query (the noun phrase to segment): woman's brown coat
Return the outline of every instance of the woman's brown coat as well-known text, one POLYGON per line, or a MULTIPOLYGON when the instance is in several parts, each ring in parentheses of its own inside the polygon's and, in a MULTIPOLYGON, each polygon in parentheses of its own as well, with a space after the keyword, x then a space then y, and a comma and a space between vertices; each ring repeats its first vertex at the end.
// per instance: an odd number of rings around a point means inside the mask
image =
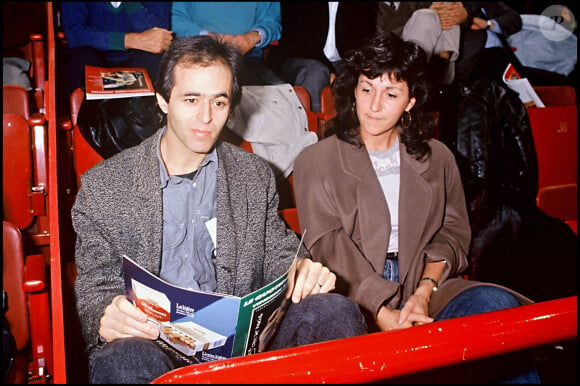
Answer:
MULTIPOLYGON (((439 281, 439 288, 432 296, 430 303, 430 315, 434 316, 455 296, 466 289, 483 283, 463 279, 468 267, 467 255, 471 234, 463 188, 454 156, 444 144, 436 140, 430 140, 431 154, 423 163, 406 153, 405 145, 400 145, 399 252, 399 283, 382 278, 388 247, 390 228, 390 215, 384 195, 365 148, 357 148, 333 136, 305 148, 295 161, 294 172, 295 192, 301 227, 305 233, 304 242, 314 259, 322 262, 337 274, 337 291, 346 295, 374 316, 383 304, 391 308, 399 308, 413 293, 421 277, 426 262, 446 260, 446 267, 439 281)), ((530 299, 512 291, 522 304, 531 303, 530 299)))

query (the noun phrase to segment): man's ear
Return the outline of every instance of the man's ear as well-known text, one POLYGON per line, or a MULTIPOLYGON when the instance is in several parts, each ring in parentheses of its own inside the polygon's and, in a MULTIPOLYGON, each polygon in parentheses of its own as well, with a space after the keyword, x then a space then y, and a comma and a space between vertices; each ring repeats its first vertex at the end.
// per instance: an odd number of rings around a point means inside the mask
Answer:
POLYGON ((167 114, 168 110, 168 104, 164 97, 162 96, 158 93, 154 94, 156 95, 157 101, 160 108, 163 112, 163 113, 167 114))

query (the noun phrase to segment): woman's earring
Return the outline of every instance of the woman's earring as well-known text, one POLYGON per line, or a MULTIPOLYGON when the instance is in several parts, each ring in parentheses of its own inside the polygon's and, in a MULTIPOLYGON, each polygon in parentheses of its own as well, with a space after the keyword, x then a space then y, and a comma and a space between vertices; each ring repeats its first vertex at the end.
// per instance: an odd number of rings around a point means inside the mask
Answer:
POLYGON ((401 125, 404 129, 408 129, 410 127, 412 120, 412 118, 410 112, 406 111, 405 110, 402 116, 401 117, 401 121, 400 119, 401 125), (406 125, 404 121, 405 113, 407 113, 407 115, 408 119, 406 125))
POLYGON ((356 102, 353 102, 352 107, 352 112, 355 113, 356 113, 356 102))

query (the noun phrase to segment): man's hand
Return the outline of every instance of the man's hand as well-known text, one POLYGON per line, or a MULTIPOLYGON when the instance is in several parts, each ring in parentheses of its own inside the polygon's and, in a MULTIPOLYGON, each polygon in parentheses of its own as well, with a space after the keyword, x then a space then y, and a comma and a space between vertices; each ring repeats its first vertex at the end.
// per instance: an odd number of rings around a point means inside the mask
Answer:
POLYGON ((309 294, 326 293, 335 289, 336 275, 329 270, 329 269, 318 262, 314 262, 308 258, 304 258, 294 263, 292 268, 289 273, 290 276, 295 278, 291 295, 293 303, 300 303, 298 302, 309 294))
POLYGON ((125 36, 125 49, 136 49, 156 54, 159 54, 168 49, 173 39, 172 32, 162 28, 154 27, 150 29, 139 33, 127 33, 125 36))
POLYGON ((441 24, 443 30, 451 29, 454 25, 458 25, 464 22, 467 18, 468 14, 462 3, 463 2, 433 2, 430 8, 436 11, 439 17, 441 24))
POLYGON ((228 43, 234 46, 244 55, 248 52, 252 50, 261 39, 259 34, 256 30, 252 30, 246 33, 238 35, 224 34, 208 33, 209 35, 214 36, 220 40, 220 41, 228 43))
POLYGON ((104 314, 100 321, 99 334, 108 342, 112 341, 116 339, 132 337, 139 337, 154 340, 159 336, 160 329, 158 325, 154 325, 147 322, 148 318, 147 315, 134 305, 123 295, 118 295, 112 300, 111 304, 106 307, 104 314))
POLYGON ((487 20, 477 17, 473 17, 473 22, 471 26, 471 29, 474 30, 485 30, 487 27, 487 20))

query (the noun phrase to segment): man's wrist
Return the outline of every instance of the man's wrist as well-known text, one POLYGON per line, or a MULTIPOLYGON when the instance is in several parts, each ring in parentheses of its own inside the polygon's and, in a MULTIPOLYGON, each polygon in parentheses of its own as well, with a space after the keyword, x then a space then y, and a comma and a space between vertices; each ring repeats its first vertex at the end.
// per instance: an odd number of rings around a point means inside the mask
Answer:
POLYGON ((262 45, 264 38, 263 34, 260 30, 256 29, 257 30, 252 30, 257 33, 258 37, 258 41, 253 45, 256 47, 262 45))

